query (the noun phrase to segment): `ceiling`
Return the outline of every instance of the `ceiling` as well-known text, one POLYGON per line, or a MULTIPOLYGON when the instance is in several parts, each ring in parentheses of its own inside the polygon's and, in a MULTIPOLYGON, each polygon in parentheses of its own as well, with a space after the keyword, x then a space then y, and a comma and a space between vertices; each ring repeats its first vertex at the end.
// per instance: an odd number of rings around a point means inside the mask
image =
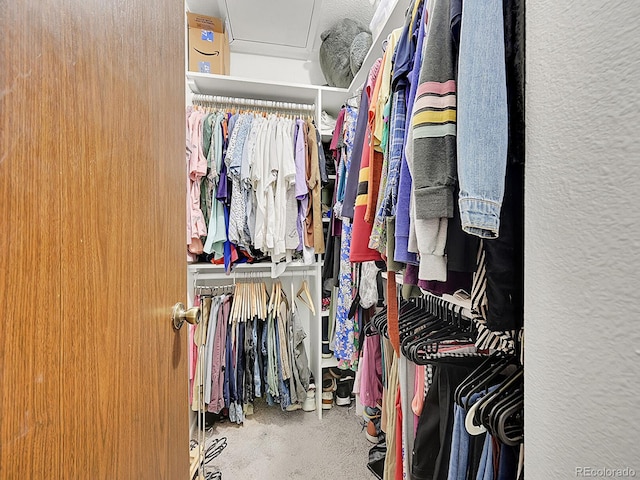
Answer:
POLYGON ((227 20, 227 26, 230 36, 230 50, 236 52, 300 59, 311 59, 319 49, 321 43, 320 34, 340 19, 349 18, 359 21, 367 27, 375 10, 372 0, 187 0, 187 8, 193 12, 219 17, 227 20))

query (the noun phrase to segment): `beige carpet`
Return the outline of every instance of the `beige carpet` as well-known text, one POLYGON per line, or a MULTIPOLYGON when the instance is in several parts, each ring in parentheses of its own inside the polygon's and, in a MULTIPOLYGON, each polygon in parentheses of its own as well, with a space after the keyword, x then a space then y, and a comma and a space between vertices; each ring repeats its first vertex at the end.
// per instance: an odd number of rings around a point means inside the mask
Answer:
POLYGON ((331 410, 324 410, 322 420, 318 420, 316 412, 282 412, 278 406, 270 407, 260 402, 255 409, 255 414, 247 418, 241 427, 227 422, 216 424, 209 434, 212 438, 227 437, 227 446, 218 457, 212 461, 212 465, 221 471, 223 480, 287 480, 291 479, 320 480, 370 480, 375 478, 367 468, 368 452, 372 444, 367 441, 364 435, 361 417, 356 417, 354 408, 334 406, 331 410))

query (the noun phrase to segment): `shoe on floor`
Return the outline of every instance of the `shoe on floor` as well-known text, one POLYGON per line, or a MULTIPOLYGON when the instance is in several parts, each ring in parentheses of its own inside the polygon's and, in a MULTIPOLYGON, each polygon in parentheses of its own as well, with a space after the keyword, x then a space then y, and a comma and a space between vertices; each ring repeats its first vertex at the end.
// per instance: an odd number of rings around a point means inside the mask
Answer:
POLYGON ((367 426, 365 430, 365 435, 368 441, 372 443, 377 444, 380 442, 379 433, 377 429, 373 420, 372 420, 367 423, 367 426))
POLYGON ((323 391, 322 396, 322 409, 325 410, 331 409, 333 405, 333 391, 323 391))
POLYGON ((352 387, 353 383, 348 380, 342 380, 337 382, 336 395, 336 405, 343 406, 349 406, 351 403, 351 395, 352 387))
POLYGON ((308 412, 315 411, 316 407, 316 388, 314 378, 311 374, 309 385, 306 396, 302 404, 302 411, 308 412))

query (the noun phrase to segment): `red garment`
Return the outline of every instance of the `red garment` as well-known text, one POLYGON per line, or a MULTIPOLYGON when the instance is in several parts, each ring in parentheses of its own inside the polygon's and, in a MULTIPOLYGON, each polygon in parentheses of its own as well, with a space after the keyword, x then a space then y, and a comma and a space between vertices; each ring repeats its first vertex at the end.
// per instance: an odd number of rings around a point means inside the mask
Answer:
POLYGON ((367 200, 370 153, 370 144, 371 130, 367 128, 363 150, 359 175, 359 182, 357 195, 355 204, 350 255, 350 261, 355 263, 382 260, 381 254, 376 250, 371 249, 368 247, 373 225, 365 221, 364 217, 367 205, 367 200))

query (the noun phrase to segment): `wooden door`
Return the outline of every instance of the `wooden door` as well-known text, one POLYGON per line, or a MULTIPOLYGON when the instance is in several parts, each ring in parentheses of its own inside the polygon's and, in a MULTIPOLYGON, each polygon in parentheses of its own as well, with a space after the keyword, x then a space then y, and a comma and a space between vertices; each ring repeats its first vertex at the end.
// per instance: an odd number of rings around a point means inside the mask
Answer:
POLYGON ((0 0, 0 289, 2 310, 0 334, 0 479, 182 479, 188 477, 188 423, 185 331, 174 333, 169 320, 171 305, 186 298, 185 232, 184 11, 182 2, 171 0, 0 0))

